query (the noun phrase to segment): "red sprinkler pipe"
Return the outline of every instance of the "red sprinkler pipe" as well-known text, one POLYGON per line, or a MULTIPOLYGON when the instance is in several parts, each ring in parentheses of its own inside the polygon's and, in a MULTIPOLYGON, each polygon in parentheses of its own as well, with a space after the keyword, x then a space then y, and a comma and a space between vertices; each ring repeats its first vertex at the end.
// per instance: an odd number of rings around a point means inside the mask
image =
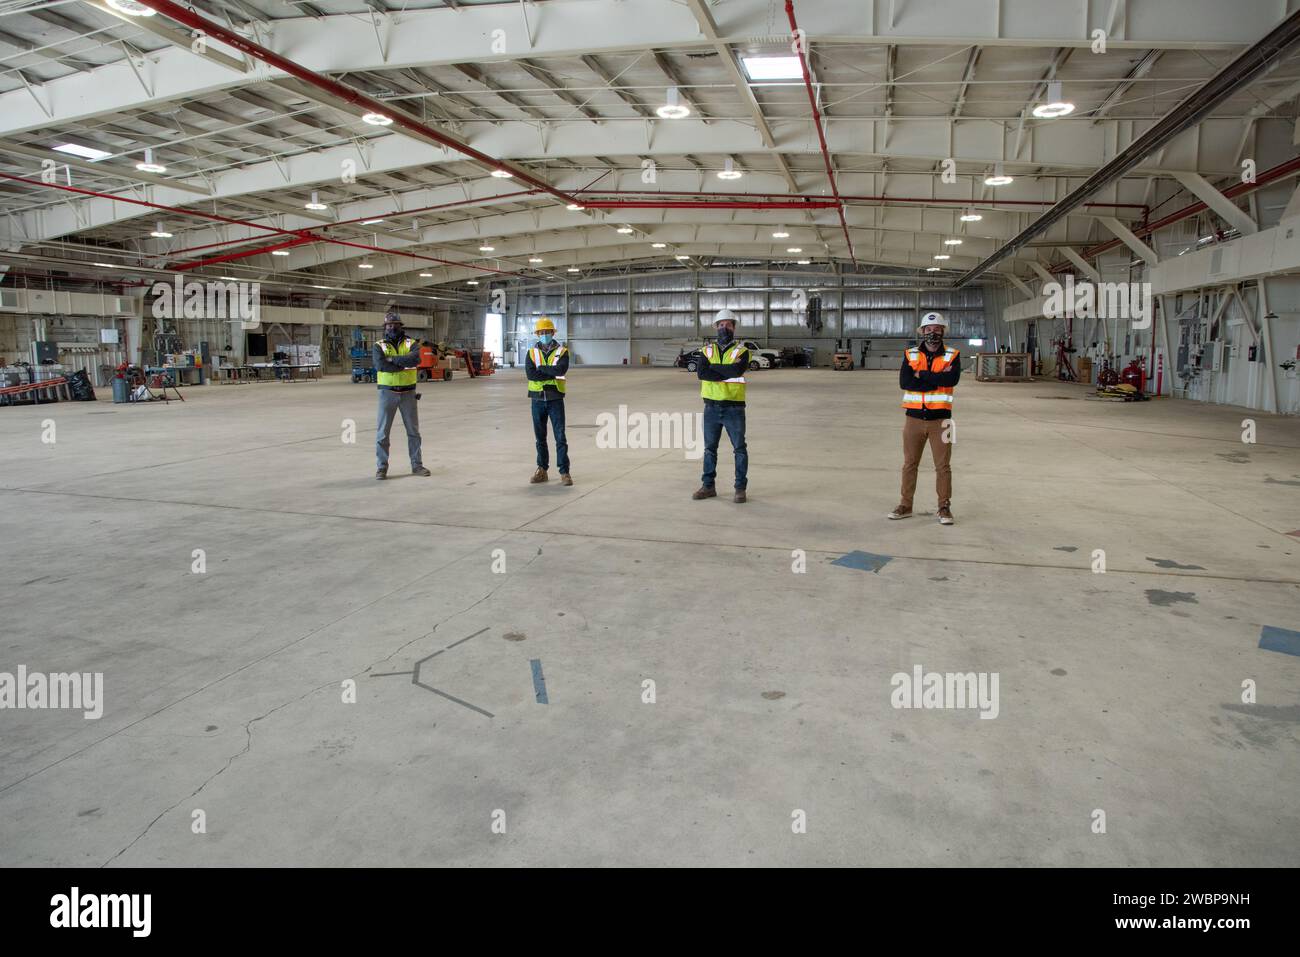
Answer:
POLYGON ((284 242, 242 251, 190 262, 170 267, 173 271, 179 272, 187 271, 202 267, 245 258, 305 244, 315 242, 316 238, 296 238, 284 242))
POLYGON ((799 30, 794 13, 793 0, 786 0, 785 7, 793 37, 800 38, 798 42, 799 59, 808 95, 815 127, 818 136, 826 170, 833 194, 838 205, 837 210, 852 262, 857 265, 853 247, 843 207, 832 165, 820 115, 817 106, 808 61, 810 53, 802 39, 803 35, 799 30))
POLYGON ((510 172, 514 177, 567 203, 576 204, 576 198, 522 169, 478 151, 462 141, 434 129, 408 115, 331 78, 302 66, 171 0, 139 0, 143 5, 209 37, 215 38, 240 52, 256 58, 277 69, 366 111, 390 117, 395 125, 422 138, 429 139, 455 151, 489 168, 510 172))
POLYGON ((173 213, 259 229, 271 234, 279 235, 310 236, 310 232, 303 230, 281 230, 246 221, 164 205, 56 183, 47 183, 6 173, 0 171, 0 178, 44 188, 54 188, 64 191, 173 213))
MULTIPOLYGON (((1259 173, 1253 183, 1239 183, 1221 192, 1223 196, 1230 199, 1247 194, 1279 180, 1300 174, 1300 156, 1259 173)), ((1154 232, 1208 209, 1204 202, 1198 201, 1171 213, 1134 231, 1135 235, 1140 238, 1148 236, 1154 232)), ((1121 245, 1121 240, 1115 239, 1084 250, 1082 254, 1083 258, 1094 258, 1121 245)), ((1068 262, 1050 266, 1050 271, 1054 272, 1071 267, 1068 262)))
POLYGON ((589 201, 584 204, 587 209, 707 209, 792 210, 838 208, 838 204, 831 201, 790 202, 758 201, 747 202, 735 201, 713 202, 699 201, 589 201))
MULTIPOLYGON (((371 250, 388 254, 505 275, 524 275, 477 266, 471 263, 455 262, 402 251, 348 242, 317 234, 307 230, 282 230, 250 222, 178 207, 168 206, 56 183, 45 183, 16 175, 0 172, 0 178, 44 188, 51 188, 83 195, 160 210, 183 216, 188 216, 258 229, 274 235, 297 237, 304 242, 322 242, 371 250)), ((281 247, 275 246, 259 250, 264 252, 281 247)), ((176 271, 184 271, 171 266, 176 271)), ((186 268, 194 268, 192 264, 186 268)))

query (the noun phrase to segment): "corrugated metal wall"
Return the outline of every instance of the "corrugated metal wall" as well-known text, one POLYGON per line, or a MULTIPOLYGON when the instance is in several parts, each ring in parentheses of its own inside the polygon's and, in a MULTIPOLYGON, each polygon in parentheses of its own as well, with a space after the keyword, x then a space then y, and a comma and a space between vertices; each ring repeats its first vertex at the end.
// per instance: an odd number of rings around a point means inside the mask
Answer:
POLYGON ((576 339, 629 338, 693 338, 709 332, 715 311, 728 307, 738 315, 741 334, 779 339, 834 339, 839 337, 910 338, 922 313, 934 309, 945 312, 955 338, 979 338, 987 334, 983 287, 917 290, 915 279, 892 279, 863 274, 832 276, 786 271, 725 270, 717 268, 703 272, 677 271, 599 280, 521 287, 516 312, 529 324, 536 316, 549 315, 565 337, 576 339), (814 295, 821 301, 822 329, 814 334, 806 326, 806 305, 814 295))

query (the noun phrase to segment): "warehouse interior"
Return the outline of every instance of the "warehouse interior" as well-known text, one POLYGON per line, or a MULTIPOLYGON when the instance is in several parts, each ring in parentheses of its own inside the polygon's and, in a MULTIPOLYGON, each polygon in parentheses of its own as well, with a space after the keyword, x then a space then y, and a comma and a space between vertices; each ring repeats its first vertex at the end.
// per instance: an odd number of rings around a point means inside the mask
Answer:
MULTIPOLYGON (((1300 0, 410 0, 0 0, 0 609, 0 867, 457 866, 1295 866, 1300 848, 1300 377, 1300 0), (940 524, 930 450, 924 452, 911 521, 890 521, 904 462, 900 381, 936 313, 960 356, 950 442, 955 524, 940 524), (691 499, 701 480, 701 378, 722 310, 747 348, 748 501, 691 499), (424 477, 413 473, 399 422, 387 482, 375 482, 376 404, 386 319, 396 312, 417 353, 424 477), (531 365, 544 319, 570 358, 563 392, 573 484, 537 480, 531 365), (54 685, 77 675, 76 705, 54 685)), ((735 452, 722 435, 716 482, 730 490, 735 452)))

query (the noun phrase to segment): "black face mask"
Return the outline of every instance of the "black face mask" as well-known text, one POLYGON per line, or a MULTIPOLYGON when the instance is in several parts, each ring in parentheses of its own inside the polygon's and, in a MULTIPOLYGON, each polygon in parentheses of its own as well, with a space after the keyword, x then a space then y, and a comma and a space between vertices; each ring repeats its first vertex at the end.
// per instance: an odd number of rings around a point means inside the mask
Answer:
POLYGON ((404 329, 400 326, 395 327, 385 327, 384 334, 384 338, 391 342, 399 341, 404 338, 404 329))
POLYGON ((923 337, 925 344, 932 346, 941 346, 944 338, 942 333, 928 333, 923 337))
POLYGON ((717 339, 720 345, 725 346, 734 340, 734 332, 730 329, 726 327, 720 327, 717 331, 717 339))

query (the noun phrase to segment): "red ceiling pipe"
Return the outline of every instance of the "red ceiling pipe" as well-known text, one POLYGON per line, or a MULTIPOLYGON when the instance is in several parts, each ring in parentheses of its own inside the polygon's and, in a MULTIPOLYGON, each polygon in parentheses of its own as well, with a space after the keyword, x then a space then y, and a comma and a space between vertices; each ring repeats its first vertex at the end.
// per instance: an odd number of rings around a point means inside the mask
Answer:
POLYGON ((491 169, 500 169, 511 173, 517 179, 568 203, 577 203, 575 198, 522 169, 482 153, 457 139, 432 128, 414 118, 329 77, 306 68, 171 0, 139 0, 143 5, 209 37, 215 38, 237 50, 365 110, 391 117, 395 125, 453 150, 491 169))
MULTIPOLYGON (((308 242, 317 241, 333 244, 368 249, 389 254, 494 273, 503 271, 476 266, 470 263, 459 263, 407 252, 347 242, 316 234, 307 230, 282 230, 254 223, 172 206, 168 206, 56 183, 46 183, 6 173, 0 171, 0 178, 16 181, 43 188, 48 188, 160 210, 183 216, 188 216, 258 229, 274 235, 292 236, 308 242)), ((265 251, 278 247, 267 247, 265 251)))
POLYGON ((786 0, 785 7, 793 37, 799 38, 799 58, 809 100, 815 127, 818 136, 826 170, 835 199, 838 204, 837 210, 847 244, 851 261, 857 266, 856 259, 843 207, 832 165, 820 115, 817 106, 808 61, 810 53, 802 39, 804 35, 799 30, 794 13, 793 0, 786 0))
MULTIPOLYGON (((1259 173, 1254 183, 1239 183, 1221 192, 1223 196, 1230 199, 1247 194, 1272 183, 1300 173, 1300 156, 1259 173)), ((1171 213, 1134 231, 1135 235, 1140 238, 1208 209, 1204 202, 1198 201, 1171 213)), ((1094 258, 1121 245, 1121 240, 1115 239, 1084 250, 1082 256, 1086 258, 1094 258)), ((1067 262, 1051 266, 1050 271, 1055 272, 1071 268, 1071 264, 1067 262)))
POLYGON ((173 265, 168 268, 178 272, 191 270, 205 266, 246 258, 251 256, 270 253, 274 251, 293 247, 318 241, 314 238, 297 238, 275 244, 190 262, 173 265))
POLYGON ((254 223, 172 206, 168 206, 101 192, 55 183, 47 183, 6 173, 0 172, 2 178, 43 188, 54 188, 64 191, 143 207, 235 225, 239 225, 259 229, 271 234, 280 235, 311 236, 306 230, 281 230, 254 223))
POLYGON ((730 201, 718 202, 695 201, 589 201, 584 204, 587 209, 721 209, 780 210, 791 210, 796 211, 813 209, 838 208, 838 204, 830 201, 794 202, 761 201, 747 202, 730 201))
MULTIPOLYGON (((840 199, 845 202, 922 203, 968 206, 996 207, 1005 205, 1028 206, 1052 206, 1054 201, 1047 200, 980 200, 882 195, 877 196, 841 194, 840 199)), ((798 199, 798 194, 691 191, 658 191, 581 189, 573 191, 575 195, 599 194, 606 195, 695 196, 715 196, 753 200, 798 199)), ((1083 205, 1107 208, 1128 208, 1148 211, 1147 205, 1138 203, 1091 202, 1083 205)), ((589 207, 594 204, 583 203, 589 207)))

